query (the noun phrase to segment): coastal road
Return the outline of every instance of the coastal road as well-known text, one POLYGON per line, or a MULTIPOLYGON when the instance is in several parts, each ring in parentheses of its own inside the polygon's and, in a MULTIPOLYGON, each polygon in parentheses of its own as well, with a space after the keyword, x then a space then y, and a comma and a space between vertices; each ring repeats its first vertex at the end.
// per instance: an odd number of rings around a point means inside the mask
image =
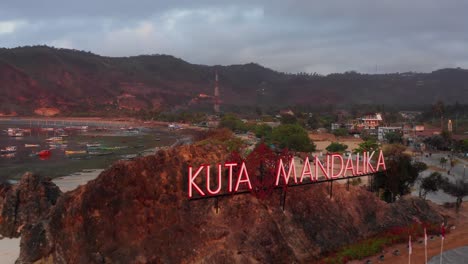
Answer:
MULTIPOLYGON (((456 164, 452 169, 450 166, 450 152, 440 152, 438 153, 434 153, 426 158, 426 155, 415 157, 415 160, 420 161, 425 163, 430 167, 425 171, 421 172, 418 179, 422 179, 429 176, 432 172, 439 172, 442 176, 447 178, 453 182, 457 180, 463 179, 463 175, 465 174, 464 180, 468 182, 468 162, 461 159, 453 158, 457 160, 456 164), (448 160, 444 168, 440 165, 440 160, 443 156, 448 160), (448 170, 450 170, 450 175, 448 174, 448 170)), ((429 200, 438 204, 451 203, 455 202, 456 198, 452 196, 447 194, 441 190, 433 193, 427 194, 426 198, 429 200)), ((416 181, 412 193, 413 196, 418 196, 419 194, 420 185, 419 181, 416 181)), ((466 197, 462 200, 468 201, 468 197, 466 197)))

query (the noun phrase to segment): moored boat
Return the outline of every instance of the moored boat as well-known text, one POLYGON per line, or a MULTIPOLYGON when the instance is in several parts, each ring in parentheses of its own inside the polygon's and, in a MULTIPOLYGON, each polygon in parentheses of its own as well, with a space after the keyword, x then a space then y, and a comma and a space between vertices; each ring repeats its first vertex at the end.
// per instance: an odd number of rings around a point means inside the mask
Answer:
POLYGON ((49 144, 49 149, 63 149, 67 147, 69 145, 63 144, 49 144))
POLYGON ((65 153, 65 155, 74 155, 87 154, 87 151, 83 150, 66 150, 65 153))
POLYGON ((3 154, 8 153, 12 153, 17 151, 17 147, 15 146, 9 146, 7 147, 6 147, 2 149, 0 149, 0 152, 3 154))
POLYGON ((14 158, 16 157, 16 153, 12 152, 14 153, 1 154, 0 157, 5 158, 14 158))
POLYGON ((85 147, 90 148, 98 148, 102 145, 99 143, 89 143, 85 145, 87 146, 85 147))
POLYGON ((63 138, 61 137, 50 137, 52 138, 47 138, 46 141, 55 141, 53 142, 59 141, 63 141, 63 138))
POLYGON ((18 131, 14 133, 15 134, 11 136, 13 137, 23 137, 24 135, 25 134, 21 131, 18 131))
POLYGON ((43 157, 49 157, 51 155, 51 151, 49 150, 41 150, 41 151, 37 153, 39 157, 45 158, 43 157))
POLYGON ((114 153, 112 152, 88 152, 89 155, 94 156, 104 156, 111 155, 114 153))
POLYGON ((40 145, 38 144, 25 144, 24 146, 27 148, 40 147, 40 145))
POLYGON ((108 147, 102 146, 97 148, 100 150, 117 150, 125 148, 126 147, 113 146, 115 147, 108 147))

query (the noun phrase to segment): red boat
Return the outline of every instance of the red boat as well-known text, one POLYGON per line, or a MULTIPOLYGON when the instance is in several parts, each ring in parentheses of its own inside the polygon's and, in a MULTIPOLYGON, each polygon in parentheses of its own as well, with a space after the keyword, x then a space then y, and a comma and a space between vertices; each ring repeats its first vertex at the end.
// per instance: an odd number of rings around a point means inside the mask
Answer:
POLYGON ((49 150, 43 150, 39 152, 38 155, 38 156, 43 158, 45 157, 49 157, 51 155, 51 151, 49 150))

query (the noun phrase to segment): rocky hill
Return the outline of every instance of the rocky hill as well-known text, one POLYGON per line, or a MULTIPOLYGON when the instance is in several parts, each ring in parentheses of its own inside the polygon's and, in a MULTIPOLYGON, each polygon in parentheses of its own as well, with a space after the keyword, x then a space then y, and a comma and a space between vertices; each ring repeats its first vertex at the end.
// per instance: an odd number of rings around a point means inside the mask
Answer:
POLYGON ((408 73, 368 75, 353 72, 326 75, 292 74, 280 73, 253 63, 241 65, 221 66, 208 66, 192 64, 168 55, 150 55, 130 57, 110 58, 76 50, 58 49, 42 46, 8 49, 0 49, 0 114, 13 114, 28 115, 32 114, 91 115, 116 114, 118 109, 122 111, 188 109, 192 108, 210 110, 212 101, 209 97, 199 97, 200 94, 213 95, 215 70, 219 73, 222 105, 224 109, 235 109, 244 106, 280 107, 287 105, 324 105, 375 104, 412 105, 431 104, 438 100, 463 103, 468 103, 468 71, 461 69, 445 69, 429 73, 408 73))
POLYGON ((214 200, 189 201, 187 197, 187 166, 226 161, 227 151, 219 146, 207 144, 201 146, 183 146, 167 150, 161 150, 157 154, 132 161, 118 162, 95 179, 73 191, 62 194, 50 182, 32 175, 26 175, 19 185, 13 186, 3 185, 0 189, 0 231, 3 236, 18 236, 16 230, 21 227, 21 251, 19 263, 110 263, 311 263, 322 255, 344 245, 386 230, 391 227, 408 225, 416 219, 427 222, 439 222, 443 219, 425 202, 419 199, 405 199, 393 204, 386 204, 361 187, 352 187, 349 191, 339 184, 334 184, 334 196, 330 199, 325 185, 304 186, 288 194, 285 211, 279 206, 281 190, 264 200, 260 200, 249 194, 226 197, 219 200, 219 213, 215 211, 214 200), (44 210, 34 210, 36 217, 28 216, 39 203, 44 210))

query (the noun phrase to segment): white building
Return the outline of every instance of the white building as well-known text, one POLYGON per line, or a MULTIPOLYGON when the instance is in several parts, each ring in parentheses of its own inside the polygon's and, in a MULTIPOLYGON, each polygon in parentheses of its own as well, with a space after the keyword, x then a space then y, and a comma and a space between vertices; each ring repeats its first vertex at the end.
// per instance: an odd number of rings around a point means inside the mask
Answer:
POLYGON ((381 141, 385 139, 385 135, 390 132, 396 132, 401 133, 402 131, 402 127, 378 127, 378 140, 381 141))

